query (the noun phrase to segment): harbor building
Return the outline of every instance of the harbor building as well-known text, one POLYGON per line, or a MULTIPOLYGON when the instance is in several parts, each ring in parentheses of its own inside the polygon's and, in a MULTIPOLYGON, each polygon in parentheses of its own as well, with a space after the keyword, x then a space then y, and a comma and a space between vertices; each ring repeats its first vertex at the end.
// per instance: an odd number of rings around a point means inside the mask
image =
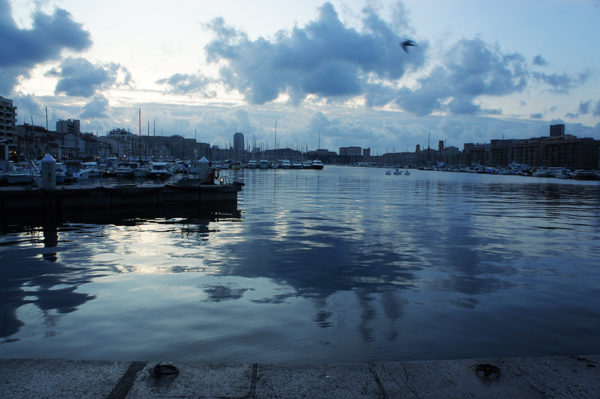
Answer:
POLYGON ((564 133, 564 125, 550 125, 550 136, 537 138, 502 140, 491 140, 490 147, 490 164, 496 166, 504 166, 514 163, 524 164, 532 166, 563 167, 573 169, 596 169, 600 167, 600 141, 589 138, 580 138, 564 133))
POLYGON ((236 132, 233 136, 234 161, 244 161, 244 137, 243 133, 239 132, 236 132))
POLYGON ((565 134, 565 125, 563 124, 557 124, 553 125, 550 125, 550 137, 557 137, 564 136, 565 134))
POLYGON ((15 152, 15 144, 14 140, 16 121, 16 108, 13 104, 12 100, 0 96, 0 160, 8 160, 11 152, 15 152))
POLYGON ((57 133, 68 134, 79 134, 81 133, 80 128, 80 121, 78 120, 73 120, 70 119, 66 120, 58 120, 56 123, 56 131, 57 133))

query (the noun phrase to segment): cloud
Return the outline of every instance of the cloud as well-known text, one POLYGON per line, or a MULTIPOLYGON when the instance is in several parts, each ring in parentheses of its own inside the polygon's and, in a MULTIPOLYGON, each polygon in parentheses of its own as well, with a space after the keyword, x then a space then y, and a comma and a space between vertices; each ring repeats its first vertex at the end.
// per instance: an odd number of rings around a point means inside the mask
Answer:
POLYGON ((101 95, 95 97, 89 102, 85 105, 81 114, 80 113, 80 118, 85 119, 106 119, 110 116, 108 116, 109 103, 107 98, 101 95))
POLYGON ((207 89, 215 81, 200 75, 176 73, 168 78, 160 79, 156 83, 170 86, 169 92, 180 94, 187 94, 191 93, 200 94, 204 97, 208 98, 212 98, 216 96, 215 92, 207 89))
MULTIPOLYGON (((362 16, 362 30, 357 30, 342 23, 331 3, 324 3, 319 9, 318 17, 303 27, 296 27, 291 31, 279 31, 272 40, 262 37, 251 41, 245 33, 226 25, 222 18, 213 19, 207 26, 217 36, 205 48, 208 61, 222 63, 220 76, 228 88, 239 91, 251 104, 263 104, 274 100, 283 94, 288 94, 294 104, 299 104, 310 95, 340 101, 366 93, 370 80, 398 80, 409 70, 418 68, 424 64, 424 54, 428 43, 422 42, 411 50, 410 56, 401 50, 399 43, 403 38, 391 24, 381 19, 372 8, 364 8, 362 16)), ((376 88, 370 86, 370 92, 375 94, 376 88)), ((377 101, 371 96, 372 103, 377 101)))
POLYGON ((98 64, 94 65, 85 58, 71 58, 64 59, 59 67, 50 70, 45 74, 48 76, 58 77, 59 79, 55 89, 55 94, 64 93, 71 96, 91 97, 97 90, 109 88, 114 85, 129 85, 131 82, 131 76, 127 69, 115 63, 103 64, 98 64))
POLYGON ((587 101, 585 102, 581 102, 579 106, 579 114, 588 114, 591 103, 591 101, 587 101))
POLYGON ((600 116, 600 101, 598 101, 595 106, 593 110, 593 115, 596 116, 600 116))
POLYGON ((452 46, 443 56, 442 65, 435 68, 428 75, 418 79, 419 87, 413 90, 402 88, 396 102, 401 108, 414 114, 424 116, 437 111, 448 112, 455 115, 498 114, 501 110, 484 110, 474 102, 476 98, 483 95, 500 96, 522 91, 526 86, 528 73, 524 57, 516 53, 505 54, 495 45, 490 45, 478 38, 461 40, 452 46))
POLYGON ((541 119, 543 118, 543 114, 541 113, 535 113, 530 115, 530 118, 535 119, 541 119))
POLYGON ((536 55, 533 59, 533 64, 539 66, 545 66, 549 63, 540 55, 536 55))
POLYGON ((89 47, 92 43, 89 33, 83 29, 82 25, 72 20, 71 14, 63 9, 56 8, 51 16, 38 10, 32 14, 32 29, 21 29, 17 27, 12 17, 10 3, 6 0, 0 0, 0 35, 2 42, 2 49, 0 53, 0 93, 10 93, 17 84, 19 77, 29 77, 29 71, 35 66, 44 62, 60 58, 63 50, 81 51, 89 47))
POLYGON ((29 117, 39 118, 43 113, 41 105, 38 103, 33 95, 27 95, 19 94, 13 97, 14 104, 17 108, 17 116, 21 118, 24 122, 31 123, 28 119, 29 117))
POLYGON ((549 74, 537 72, 532 72, 532 76, 539 81, 551 87, 552 91, 562 94, 568 93, 570 89, 583 85, 588 79, 590 75, 590 71, 584 71, 574 76, 567 74, 549 74))

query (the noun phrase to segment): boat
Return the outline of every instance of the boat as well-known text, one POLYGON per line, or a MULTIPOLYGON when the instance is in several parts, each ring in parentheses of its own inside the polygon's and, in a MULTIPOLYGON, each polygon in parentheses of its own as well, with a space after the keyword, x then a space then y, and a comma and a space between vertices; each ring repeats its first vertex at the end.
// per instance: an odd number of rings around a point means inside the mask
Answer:
POLYGON ((252 159, 251 161, 250 159, 246 165, 246 168, 249 169, 256 169, 258 166, 258 162, 256 160, 252 159))
POLYGON ((312 165, 312 162, 309 160, 307 160, 302 162, 302 167, 305 169, 310 169, 312 165))
POLYGON ((292 168, 295 169, 302 169, 302 163, 298 161, 293 161, 292 164, 292 168))
POLYGON ((402 173, 399 169, 395 169, 393 173, 395 175, 402 175, 402 173))
POLYGON ((385 175, 391 175, 392 173, 392 171, 391 170, 387 170, 385 173, 385 175))
POLYGON ((319 160, 313 160, 311 163, 311 168, 313 169, 320 170, 324 168, 324 164, 319 160))
POLYGON ((260 160, 258 165, 259 169, 269 169, 270 167, 270 162, 268 160, 262 159, 264 160, 260 160))
POLYGON ((32 171, 27 163, 18 163, 11 166, 5 173, 5 178, 8 184, 12 185, 25 184, 30 184, 34 183, 34 172, 32 171))
POLYGON ((97 163, 98 162, 83 162, 81 165, 82 170, 87 170, 89 178, 90 177, 99 177, 103 174, 102 173, 97 163))
POLYGON ((577 170, 573 173, 572 178, 576 180, 595 180, 599 177, 598 176, 595 171, 591 170, 577 170))
POLYGON ((404 173, 404 175, 410 175, 410 173, 407 169, 404 173))
POLYGON ((166 179, 170 177, 171 177, 171 173, 168 167, 170 165, 166 162, 152 162, 150 163, 151 167, 149 172, 149 176, 155 179, 166 179))
POLYGON ((280 165, 279 163, 280 168, 284 169, 288 169, 292 168, 292 165, 290 161, 286 159, 282 160, 280 160, 280 165))

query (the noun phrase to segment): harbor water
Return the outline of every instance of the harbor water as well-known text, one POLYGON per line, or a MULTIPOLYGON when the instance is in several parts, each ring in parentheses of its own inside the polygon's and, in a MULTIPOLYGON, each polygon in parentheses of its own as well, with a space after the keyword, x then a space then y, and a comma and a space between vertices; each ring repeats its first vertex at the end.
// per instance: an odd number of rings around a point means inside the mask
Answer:
POLYGON ((0 232, 0 357, 90 359, 292 363, 392 361, 396 360, 501 357, 600 353, 600 182, 410 170, 410 175, 386 175, 383 169, 326 166, 323 170, 245 170, 221 172, 246 184, 238 196, 238 211, 194 214, 180 208, 179 212, 152 215, 124 214, 103 220, 85 219, 5 224, 0 232))

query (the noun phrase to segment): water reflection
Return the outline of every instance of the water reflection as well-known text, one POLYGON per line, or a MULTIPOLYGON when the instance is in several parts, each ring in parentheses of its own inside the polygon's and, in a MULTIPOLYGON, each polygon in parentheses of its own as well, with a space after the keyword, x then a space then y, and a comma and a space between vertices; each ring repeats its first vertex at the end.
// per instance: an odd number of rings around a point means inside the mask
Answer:
MULTIPOLYGON (((128 358, 157 349, 152 355, 183 359, 197 353, 216 361, 272 361, 323 356, 332 361, 392 360, 396 357, 441 357, 445 354, 485 355, 501 341, 513 350, 502 354, 524 355, 530 348, 570 347, 571 340, 553 333, 560 325, 572 325, 579 342, 596 349, 589 330, 599 326, 600 315, 588 299, 598 297, 593 283, 600 275, 595 265, 600 248, 600 190, 598 185, 550 184, 512 177, 414 173, 391 180, 375 169, 327 168, 322 171, 234 171, 247 184, 239 196, 239 211, 208 215, 173 212, 144 215, 88 215, 80 219, 48 220, 30 236, 22 230, 5 228, 0 255, 10 262, 2 262, 2 303, 8 324, 3 337, 22 339, 22 323, 44 323, 22 314, 29 303, 47 311, 47 323, 57 322, 62 312, 76 313, 91 326, 104 324, 123 332, 115 343, 114 352, 132 347, 128 358), (49 266, 55 279, 46 284, 46 291, 64 290, 65 304, 41 305, 29 286, 38 287, 49 266), (17 275, 6 263, 16 263, 24 254, 30 265, 25 274, 17 275), (130 337, 143 328, 145 345, 130 337)), ((91 331, 91 336, 102 336, 102 331, 91 331)))
MULTIPOLYGON (((85 260, 93 257, 95 241, 90 247, 86 247, 86 236, 100 238, 107 235, 106 231, 119 226, 137 226, 146 225, 151 221, 156 224, 170 226, 186 240, 207 240, 210 223, 224 218, 240 219, 239 211, 223 210, 204 212, 164 208, 159 210, 136 210, 132 212, 55 215, 46 215, 43 226, 30 225, 33 215, 12 215, 11 224, 3 224, 0 247, 4 247, 1 252, 0 275, 0 337, 6 338, 17 333, 24 323, 18 316, 18 310, 27 305, 33 305, 42 312, 43 323, 51 329, 62 315, 76 311, 85 303, 96 298, 93 294, 82 292, 81 287, 94 280, 110 274, 132 270, 127 268, 107 267, 100 262, 89 264, 85 260), (61 252, 66 253, 60 260, 61 252)), ((204 269, 184 266, 172 266, 171 272, 198 272, 204 269)), ((213 297, 226 297, 215 290, 213 297)), ((46 332, 50 337, 53 332, 46 332)))

